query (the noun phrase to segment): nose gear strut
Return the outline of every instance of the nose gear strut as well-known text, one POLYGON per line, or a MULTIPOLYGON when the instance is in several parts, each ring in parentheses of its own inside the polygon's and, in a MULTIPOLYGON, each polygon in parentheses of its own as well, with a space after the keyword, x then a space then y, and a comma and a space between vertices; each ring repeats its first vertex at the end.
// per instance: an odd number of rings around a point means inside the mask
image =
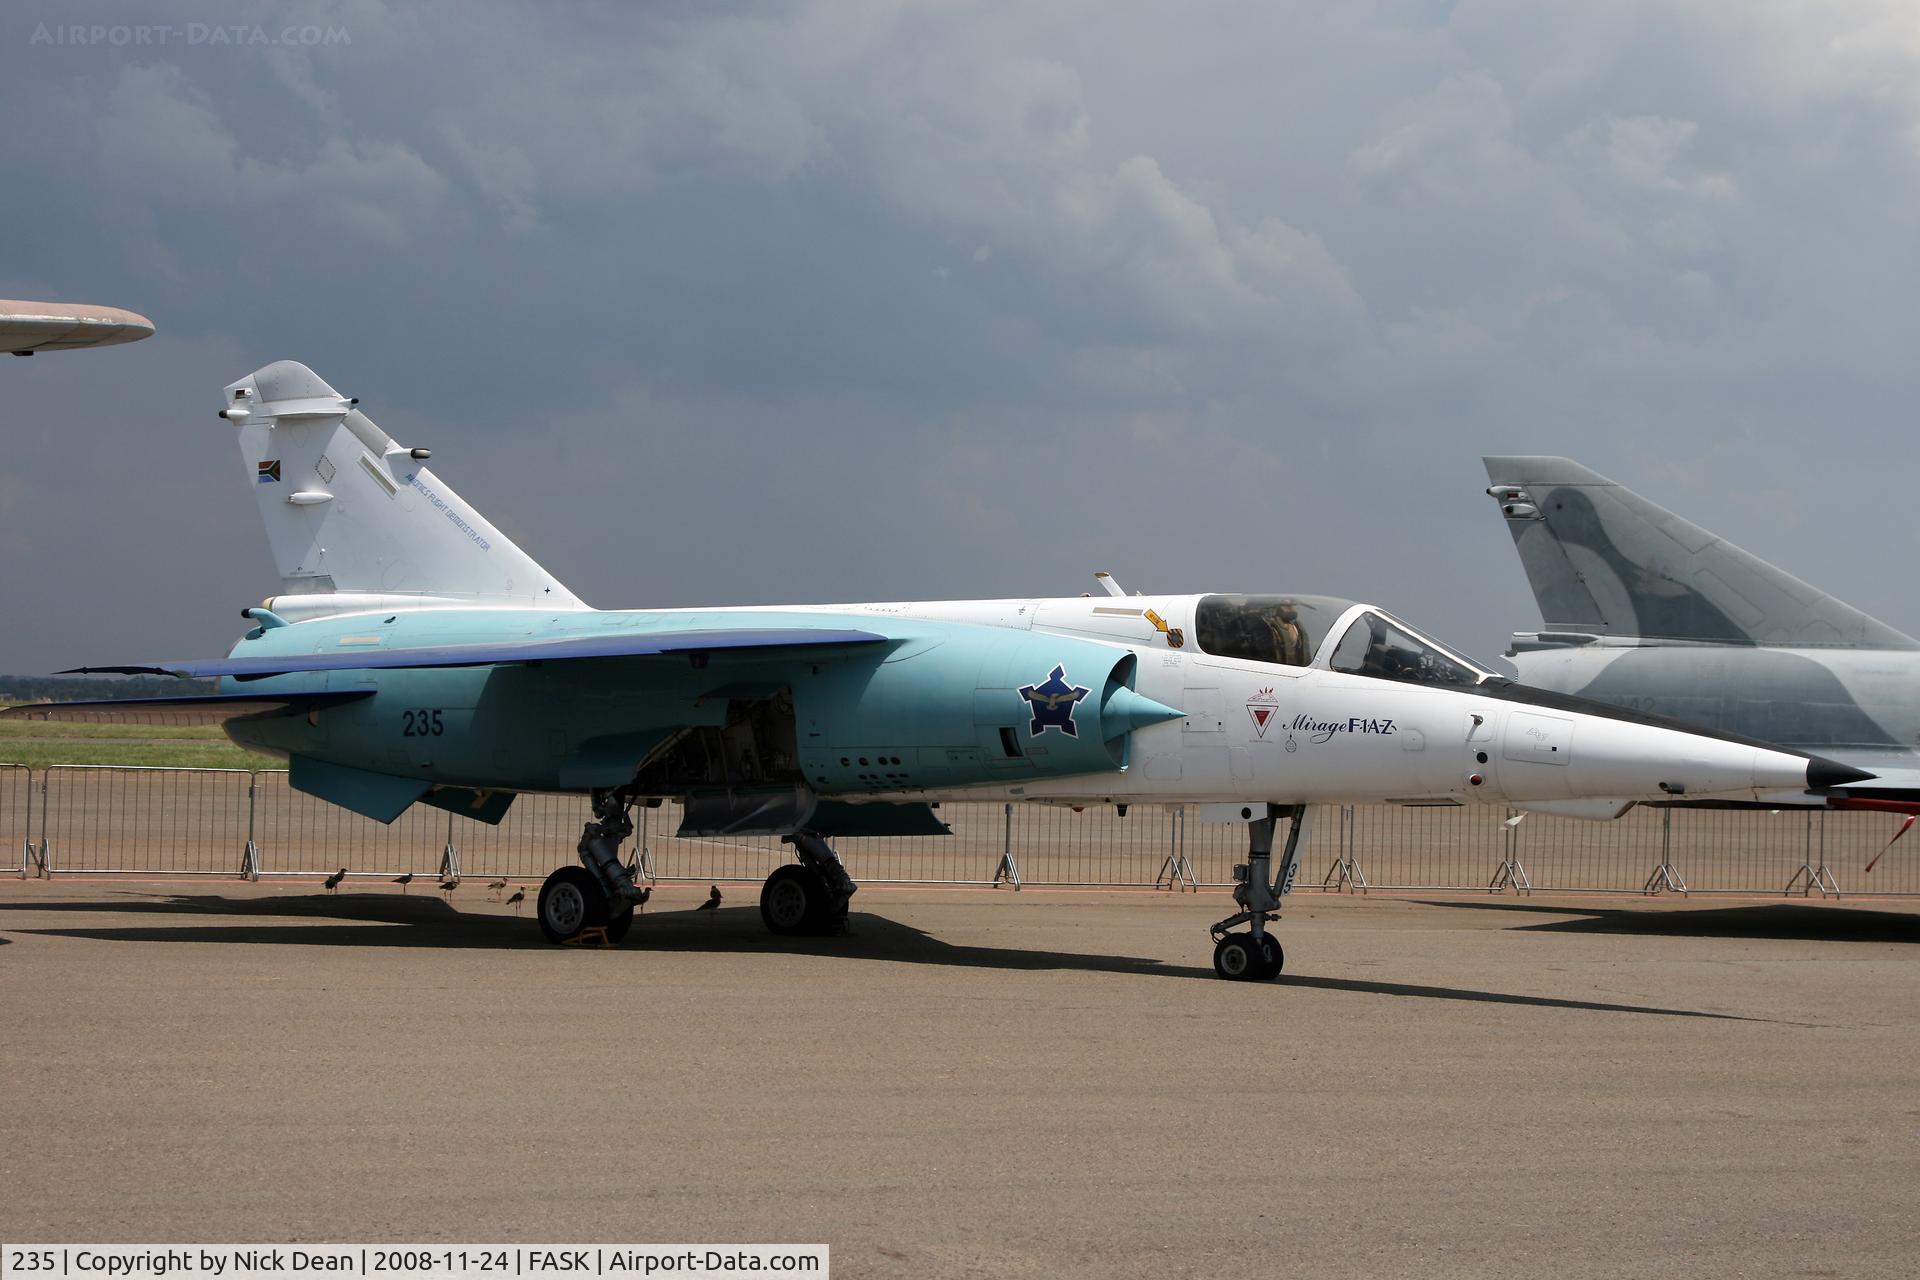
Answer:
POLYGON ((1309 824, 1310 811, 1306 805, 1287 806, 1268 804, 1264 816, 1249 820, 1249 862, 1235 867, 1234 899, 1244 910, 1211 926, 1210 932, 1215 941, 1214 966, 1219 977, 1238 980, 1258 980, 1276 978, 1284 966, 1284 951, 1266 926, 1278 920, 1281 899, 1291 891, 1298 866, 1301 841, 1309 824), (1276 821, 1284 816, 1291 822, 1278 869, 1271 868, 1276 821), (1228 932, 1241 923, 1251 924, 1248 933, 1228 932))

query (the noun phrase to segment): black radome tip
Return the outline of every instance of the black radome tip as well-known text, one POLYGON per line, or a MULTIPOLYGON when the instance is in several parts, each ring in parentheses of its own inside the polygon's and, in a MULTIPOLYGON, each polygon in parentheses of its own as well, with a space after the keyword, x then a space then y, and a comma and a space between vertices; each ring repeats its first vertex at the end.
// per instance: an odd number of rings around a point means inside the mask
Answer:
POLYGON ((1876 774, 1822 757, 1814 756, 1809 758, 1807 768, 1807 785, 1810 790, 1824 790, 1875 778, 1876 774))

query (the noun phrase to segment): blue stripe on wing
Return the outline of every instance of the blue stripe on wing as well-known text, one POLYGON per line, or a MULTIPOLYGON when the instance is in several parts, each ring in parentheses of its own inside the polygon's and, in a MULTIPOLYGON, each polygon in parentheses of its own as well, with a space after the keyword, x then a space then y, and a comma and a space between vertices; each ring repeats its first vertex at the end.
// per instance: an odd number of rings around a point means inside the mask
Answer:
POLYGON ((247 679, 311 671, 442 668, 736 651, 806 649, 883 644, 889 637, 859 630, 814 628, 783 629, 722 629, 517 639, 467 644, 385 649, 352 648, 313 654, 297 654, 182 661, 139 667, 81 668, 59 674, 152 673, 195 677, 226 676, 247 679))

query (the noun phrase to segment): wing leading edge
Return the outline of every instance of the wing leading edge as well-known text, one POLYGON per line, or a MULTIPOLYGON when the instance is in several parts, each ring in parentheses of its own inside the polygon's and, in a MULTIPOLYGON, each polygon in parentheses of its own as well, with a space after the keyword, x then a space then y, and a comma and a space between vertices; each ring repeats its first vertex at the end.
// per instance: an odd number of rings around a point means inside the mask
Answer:
POLYGON ((281 713, 295 714, 339 705, 372 696, 371 689, 274 695, 228 694, 24 704, 0 710, 0 719, 21 719, 87 723, 170 725, 216 725, 238 716, 281 713))
POLYGON ((59 674, 162 674, 186 677, 226 676, 245 681, 301 672, 349 670, 450 668, 505 664, 747 652, 769 654, 783 651, 865 647, 890 642, 887 636, 852 629, 794 628, 776 629, 703 630, 516 639, 480 643, 386 649, 354 648, 321 653, 268 655, 185 661, 143 666, 77 668, 59 674))

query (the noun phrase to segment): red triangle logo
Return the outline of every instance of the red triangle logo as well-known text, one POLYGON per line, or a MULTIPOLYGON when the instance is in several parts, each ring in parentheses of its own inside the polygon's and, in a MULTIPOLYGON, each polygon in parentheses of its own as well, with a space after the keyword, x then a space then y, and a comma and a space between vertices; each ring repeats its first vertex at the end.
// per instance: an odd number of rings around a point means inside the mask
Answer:
POLYGON ((1266 729, 1276 710, 1274 706, 1261 704, 1250 704, 1247 708, 1254 723, 1257 736, 1263 738, 1266 729))

